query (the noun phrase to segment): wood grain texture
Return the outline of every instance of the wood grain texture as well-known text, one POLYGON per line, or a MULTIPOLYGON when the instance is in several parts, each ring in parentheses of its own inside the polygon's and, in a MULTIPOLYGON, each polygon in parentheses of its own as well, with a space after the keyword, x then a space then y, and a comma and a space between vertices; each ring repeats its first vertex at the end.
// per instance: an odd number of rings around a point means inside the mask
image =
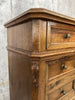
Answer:
POLYGON ((22 55, 19 55, 15 53, 9 52, 8 55, 9 53, 8 57, 9 55, 9 76, 10 90, 10 100, 31 100, 32 96, 32 79, 31 74, 32 76, 31 69, 31 63, 30 59, 22 55))
POLYGON ((61 87, 71 81, 75 79, 75 69, 74 69, 70 71, 69 71, 57 76, 57 77, 53 79, 49 79, 48 81, 47 88, 48 86, 47 92, 48 94, 61 87))
POLYGON ((67 84, 55 91, 48 95, 48 100, 57 100, 65 94, 61 93, 62 90, 64 90, 66 94, 70 91, 72 90, 72 82, 71 82, 67 84))
POLYGON ((33 20, 25 23, 23 23, 19 25, 8 28, 7 32, 8 30, 8 45, 9 47, 13 47, 17 49, 18 48, 20 50, 25 51, 23 50, 28 51, 45 51, 46 47, 45 48, 46 44, 46 21, 40 20, 33 20))
POLYGON ((72 90, 64 96, 58 99, 59 100, 75 100, 75 91, 73 90, 72 90))
POLYGON ((40 20, 34 19, 36 20, 32 20, 32 34, 33 46, 33 50, 36 51, 45 51, 46 49, 46 21, 40 20))
POLYGON ((75 47, 75 31, 74 26, 70 25, 60 24, 62 23, 53 22, 49 21, 51 22, 47 22, 47 49, 50 50, 60 49, 67 48, 75 47), (65 35, 67 35, 70 34, 70 38, 65 38, 65 35))
POLYGON ((73 48, 74 49, 69 48, 71 49, 67 49, 65 50, 66 49, 52 51, 47 51, 47 50, 43 52, 44 51, 40 52, 36 51, 35 53, 35 51, 31 52, 30 51, 22 50, 18 48, 15 48, 7 46, 7 50, 10 51, 18 53, 29 57, 35 60, 40 61, 49 61, 56 60, 60 58, 70 57, 74 57, 75 55, 75 49, 73 48))
POLYGON ((32 51, 33 48, 32 43, 32 24, 31 26, 32 22, 31 21, 26 23, 25 23, 15 26, 8 28, 7 33, 8 31, 8 46, 10 47, 19 48, 20 50, 24 50, 28 51, 26 50, 32 51))
POLYGON ((21 15, 13 19, 4 25, 7 27, 7 37, 8 43, 7 48, 8 52, 9 72, 10 93, 10 100, 74 100, 75 98, 75 19, 56 13, 45 9, 39 8, 34 8, 36 9, 31 9, 27 11, 21 15), (66 95, 60 94, 61 89, 64 89, 66 93, 66 95), (68 38, 64 38, 65 34, 70 34, 68 38), (62 67, 62 65, 66 66, 68 67, 62 67))
POLYGON ((44 62, 40 62, 40 68, 39 73, 40 71, 39 76, 39 89, 38 96, 38 100, 45 100, 46 89, 45 84, 46 86, 46 63, 44 62))
POLYGON ((75 25, 75 19, 61 14, 55 12, 42 8, 35 8, 31 9, 18 16, 12 20, 11 20, 5 24, 5 27, 11 27, 12 26, 20 23, 31 19, 37 19, 35 18, 39 19, 52 20, 64 23, 69 24, 75 25))
POLYGON ((48 62, 48 78, 50 78, 63 73, 69 71, 73 69, 75 69, 75 60, 70 58, 63 58, 65 59, 60 59, 50 62, 52 61, 48 62), (63 66, 66 66, 68 68, 63 68, 63 66), (70 59, 71 59, 71 60, 70 61, 70 59))

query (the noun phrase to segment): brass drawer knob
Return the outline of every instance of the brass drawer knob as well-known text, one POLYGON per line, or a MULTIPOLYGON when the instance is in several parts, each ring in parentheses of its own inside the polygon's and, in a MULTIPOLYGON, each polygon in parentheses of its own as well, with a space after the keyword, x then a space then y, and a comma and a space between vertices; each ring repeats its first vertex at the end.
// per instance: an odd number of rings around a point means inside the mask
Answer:
POLYGON ((67 69, 67 66, 63 64, 62 67, 62 69, 67 69))
POLYGON ((67 38, 70 38, 72 36, 69 34, 67 34, 67 38))
POLYGON ((63 90, 62 89, 60 93, 62 93, 64 95, 67 93, 63 90))
POLYGON ((67 34, 66 35, 65 33, 64 38, 67 38, 67 34))
POLYGON ((65 33, 64 38, 70 38, 71 36, 69 33, 67 34, 66 35, 65 33))

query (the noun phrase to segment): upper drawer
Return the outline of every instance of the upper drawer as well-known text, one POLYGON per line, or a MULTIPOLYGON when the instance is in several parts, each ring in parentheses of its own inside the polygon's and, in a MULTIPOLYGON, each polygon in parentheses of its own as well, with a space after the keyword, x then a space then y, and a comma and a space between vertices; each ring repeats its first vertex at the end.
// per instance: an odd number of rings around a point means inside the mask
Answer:
MULTIPOLYGON (((56 76, 56 77, 51 79, 47 79, 46 88, 47 94, 50 94, 54 92, 52 91, 56 91, 58 89, 64 87, 62 86, 72 81, 75 80, 75 69, 72 70, 66 73, 60 74, 62 75, 56 76)), ((75 90, 75 81, 74 81, 73 87, 75 90)))
POLYGON ((71 25, 68 25, 54 22, 48 22, 47 31, 47 49, 50 50, 55 49, 59 49, 66 48, 75 47, 75 27, 71 25))
POLYGON ((69 71, 73 69, 75 69, 75 59, 73 58, 72 60, 72 57, 66 57, 68 58, 60 59, 53 61, 48 62, 48 78, 51 78, 57 75, 59 75, 65 72, 69 71))

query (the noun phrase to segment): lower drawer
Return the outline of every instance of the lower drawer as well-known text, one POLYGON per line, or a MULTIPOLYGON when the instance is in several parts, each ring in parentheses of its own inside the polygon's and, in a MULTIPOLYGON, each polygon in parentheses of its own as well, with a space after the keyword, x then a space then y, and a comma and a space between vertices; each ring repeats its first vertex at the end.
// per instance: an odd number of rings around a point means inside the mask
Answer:
POLYGON ((65 95, 58 99, 59 100, 75 100, 75 90, 72 89, 72 90, 65 95))
POLYGON ((56 77, 57 78, 49 79, 47 80, 46 89, 46 90, 48 94, 51 93, 56 90, 60 88, 66 84, 72 82, 74 79, 75 81, 75 69, 72 70, 66 73, 64 73, 56 77))
MULTIPOLYGON (((67 84, 58 89, 51 93, 47 95, 48 97, 47 96, 48 99, 46 100, 57 100, 65 95, 70 91, 72 90, 73 86, 73 82, 71 82, 67 84)), ((60 100, 62 100, 61 98, 60 100)), ((64 98, 63 100, 65 100, 64 98)))

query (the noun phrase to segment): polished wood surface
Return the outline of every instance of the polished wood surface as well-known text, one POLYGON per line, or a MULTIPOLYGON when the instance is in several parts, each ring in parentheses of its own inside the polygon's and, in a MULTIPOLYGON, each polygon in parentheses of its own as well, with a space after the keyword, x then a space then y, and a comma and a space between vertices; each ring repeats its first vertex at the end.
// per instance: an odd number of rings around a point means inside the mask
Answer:
POLYGON ((47 85, 47 89, 48 87, 47 91, 48 90, 47 93, 50 93, 59 88, 65 84, 66 84, 71 81, 75 79, 75 70, 72 70, 68 72, 60 75, 56 77, 53 79, 49 79, 47 85))
POLYGON ((48 77, 50 78, 63 73, 69 71, 73 69, 75 69, 75 60, 74 59, 68 60, 71 58, 67 59, 69 58, 63 58, 65 59, 60 59, 50 62, 52 61, 48 62, 48 77))
POLYGON ((5 27, 7 27, 7 42, 8 42, 7 46, 8 54, 9 70, 9 74, 10 94, 10 100, 74 100, 75 98, 75 19, 70 17, 53 12, 42 8, 34 8, 29 10, 17 17, 13 19, 5 24, 5 27))
POLYGON ((49 21, 48 23, 47 21, 47 28, 48 26, 47 33, 47 49, 50 50, 57 49, 61 49, 66 48, 75 47, 75 30, 74 26, 70 25, 67 25, 59 23, 49 21), (69 33, 70 37, 68 38, 67 36, 65 39, 65 35, 68 35, 69 33))
POLYGON ((57 100, 61 97, 68 93, 68 92, 72 90, 72 82, 69 83, 64 86, 63 86, 60 88, 56 90, 48 95, 48 100, 57 100), (62 90, 66 93, 64 94, 63 92, 62 94, 62 90))
POLYGON ((18 24, 22 22, 24 22, 31 19, 39 19, 50 20, 54 21, 52 20, 56 21, 69 24, 75 25, 75 19, 71 17, 61 14, 55 12, 42 8, 33 8, 29 10, 20 15, 6 23, 5 26, 8 27, 18 24))
POLYGON ((17 48, 25 50, 30 50, 31 52, 33 48, 32 47, 32 34, 31 29, 32 31, 32 25, 31 27, 32 22, 31 21, 26 23, 25 23, 15 26, 8 28, 7 32, 8 32, 7 36, 8 34, 8 46, 11 47, 17 48), (19 37, 18 38, 18 36, 19 36, 19 37), (29 45, 29 46, 28 47, 28 45, 29 45))
POLYGON ((11 47, 18 48, 19 50, 23 49, 21 50, 32 51, 45 51, 46 39, 46 22, 42 20, 40 20, 34 19, 36 20, 25 22, 27 23, 23 23, 19 25, 8 28, 7 32, 8 30, 8 46, 11 47))
POLYGON ((63 96, 59 99, 57 100, 75 100, 75 91, 73 90, 72 90, 68 93, 66 94, 68 95, 63 96))
POLYGON ((10 90, 10 100, 22 100, 26 99, 27 100, 31 100, 32 94, 32 77, 31 76, 32 74, 30 66, 31 66, 31 62, 29 58, 28 58, 23 55, 18 54, 11 52, 7 53, 9 54, 8 58, 9 56, 9 76, 10 90))

